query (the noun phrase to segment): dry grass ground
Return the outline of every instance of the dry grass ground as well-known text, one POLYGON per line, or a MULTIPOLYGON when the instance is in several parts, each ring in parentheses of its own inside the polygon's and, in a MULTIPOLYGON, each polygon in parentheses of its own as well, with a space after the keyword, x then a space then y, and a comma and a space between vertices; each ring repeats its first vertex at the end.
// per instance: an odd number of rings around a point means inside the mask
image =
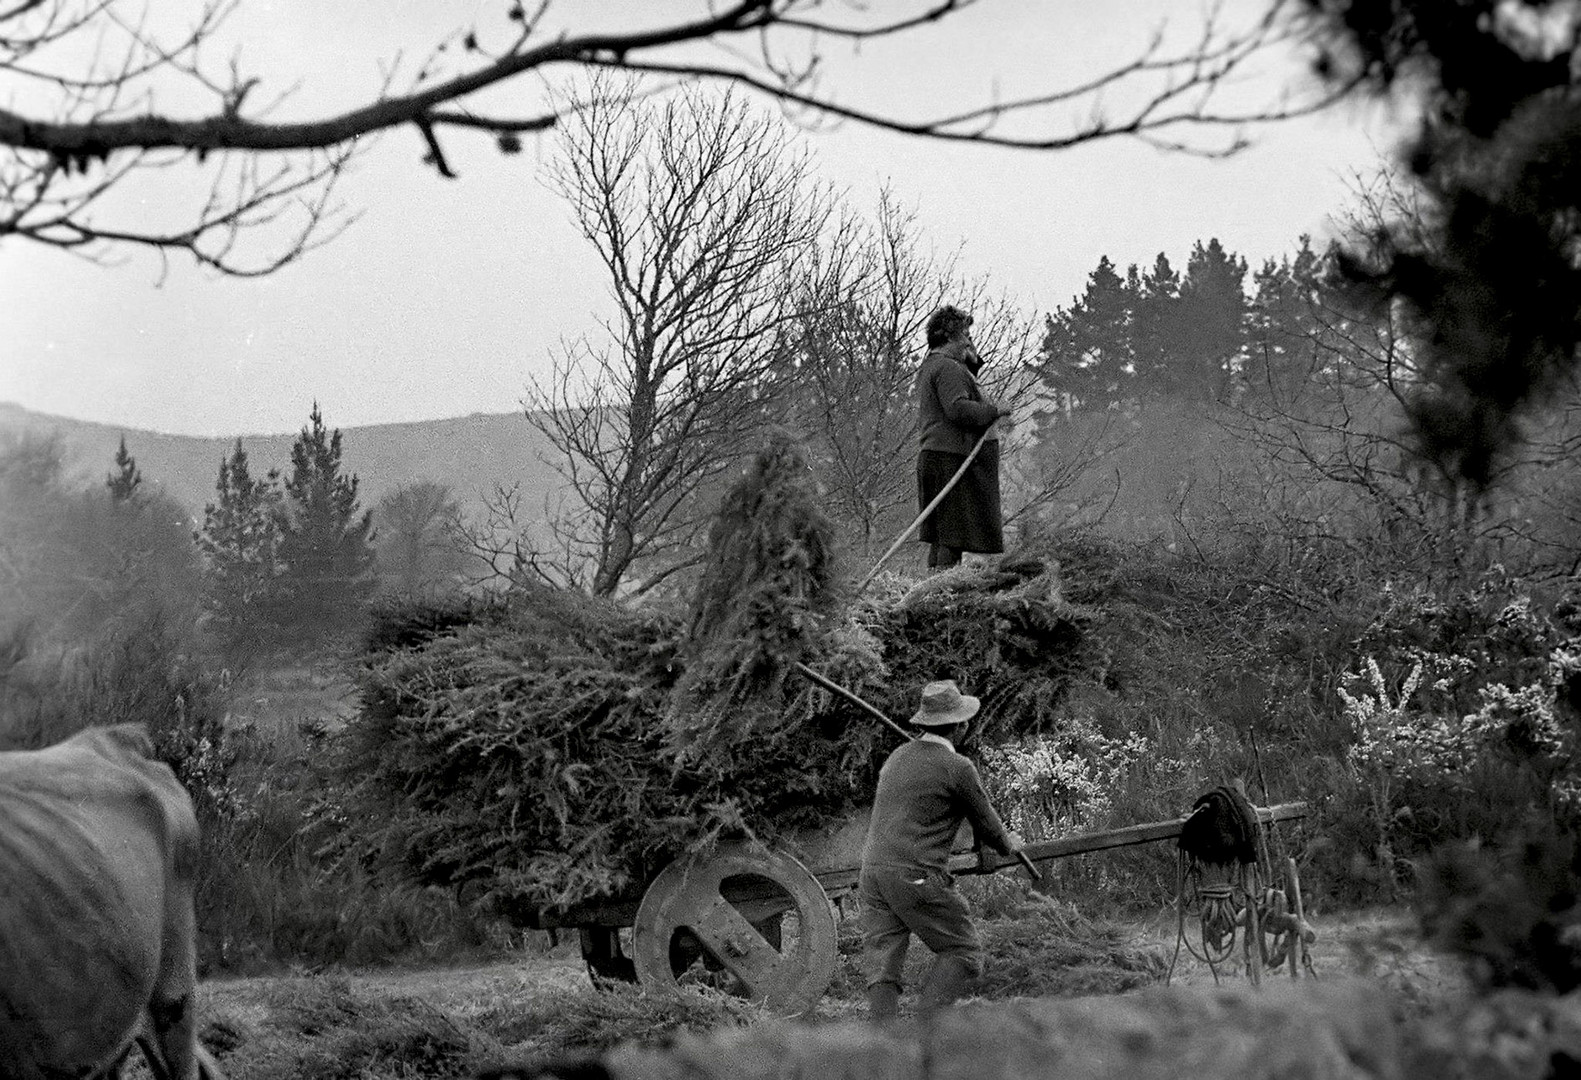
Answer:
MULTIPOLYGON (((632 990, 598 991, 591 986, 575 949, 562 943, 558 948, 465 967, 365 971, 210 981, 201 989, 207 1037, 237 1080, 375 1080, 413 1076, 465 1076, 478 1067, 606 1048, 624 1040, 659 1045, 680 1033, 754 1024, 767 1018, 746 1002, 703 991, 680 1001, 656 1000, 632 990)), ((1125 994, 1160 983, 1175 936, 1172 918, 1119 926, 1095 923, 1055 904, 1047 914, 983 923, 992 956, 981 989, 992 1000, 1125 994)), ((1355 978, 1380 984, 1407 1013, 1427 1012, 1453 1003, 1466 989, 1454 962, 1416 943, 1408 914, 1376 911, 1320 921, 1315 968, 1324 982, 1355 978)), ((842 933, 842 963, 833 986, 809 1020, 822 1025, 862 1016, 861 985, 854 968, 855 931, 846 925, 842 933)), ((1175 974, 1177 984, 1212 985, 1212 973, 1186 958, 1175 974)), ((927 958, 919 948, 907 974, 920 976, 927 958)))
MULTIPOLYGON (((718 994, 698 993, 682 1001, 658 1001, 631 990, 603 993, 592 988, 573 944, 552 948, 531 934, 521 951, 461 966, 386 968, 209 981, 202 988, 205 1037, 237 1080, 372 1080, 416 1076, 466 1076, 483 1066, 604 1049, 620 1041, 661 1044, 678 1033, 757 1024, 766 1018, 750 1005, 718 994)), ((1175 921, 1169 910, 1140 921, 1116 923, 1093 919, 1058 901, 1023 904, 1017 875, 995 875, 993 894, 973 895, 973 903, 994 916, 981 921, 991 958, 979 991, 989 1000, 1130 995, 1161 982, 1174 946, 1175 921)), ((1467 988, 1454 962, 1417 942, 1408 912, 1374 911, 1340 917, 1319 916, 1315 964, 1323 981, 1354 977, 1378 984, 1407 1012, 1425 1015, 1453 1004, 1467 988)), ((356 705, 350 687, 327 669, 270 674, 250 682, 235 704, 235 718, 252 721, 267 738, 292 742, 302 721, 332 724, 356 705)), ((840 928, 841 961, 833 985, 810 1019, 822 1026, 860 1017, 865 1012, 857 958, 860 934, 849 919, 840 928)), ((1213 974, 1183 955, 1173 981, 1188 986, 1212 986, 1213 974)), ((907 1015, 929 958, 919 946, 908 963, 907 1015)), ((1227 984, 1245 981, 1234 969, 1223 976, 1227 984)), ((1283 971, 1269 977, 1289 982, 1283 971)))
POLYGON ((304 722, 334 727, 353 714, 357 706, 355 689, 337 660, 327 659, 316 665, 266 669, 250 674, 237 687, 231 710, 232 722, 253 724, 261 735, 271 738, 294 738, 296 726, 304 722))

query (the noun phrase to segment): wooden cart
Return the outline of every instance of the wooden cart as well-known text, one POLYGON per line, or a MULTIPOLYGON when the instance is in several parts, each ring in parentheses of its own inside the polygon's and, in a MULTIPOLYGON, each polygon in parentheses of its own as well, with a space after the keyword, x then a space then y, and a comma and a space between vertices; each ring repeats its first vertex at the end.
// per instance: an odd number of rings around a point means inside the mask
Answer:
MULTIPOLYGON (((638 896, 604 899, 557 911, 532 911, 521 921, 537 929, 576 929, 593 982, 635 980, 650 992, 677 993, 696 965, 731 976, 740 993, 778 1012, 793 1013, 809 1010, 830 986, 838 959, 835 902, 856 889, 860 867, 848 864, 814 871, 787 851, 724 843, 707 854, 677 859, 658 874, 638 896), (630 927, 630 955, 623 948, 621 931, 630 927)), ((1180 835, 1183 818, 1070 836, 1026 845, 1025 853, 1035 864, 1091 852, 1174 839, 1180 835)), ((957 876, 991 873, 1020 866, 1019 860, 993 854, 957 853, 949 863, 957 876)), ((1304 817, 1305 803, 1289 803, 1257 810, 1264 824, 1304 817)))

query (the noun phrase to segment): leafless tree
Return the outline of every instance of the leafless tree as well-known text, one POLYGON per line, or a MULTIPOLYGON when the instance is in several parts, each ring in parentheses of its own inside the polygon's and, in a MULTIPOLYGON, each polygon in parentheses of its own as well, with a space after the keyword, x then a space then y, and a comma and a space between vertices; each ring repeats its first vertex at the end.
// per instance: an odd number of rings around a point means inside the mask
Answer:
POLYGON ((825 226, 830 202, 782 124, 736 96, 717 97, 692 88, 661 100, 641 101, 602 82, 568 120, 553 175, 586 238, 595 245, 606 270, 617 312, 600 340, 575 342, 529 394, 528 417, 556 446, 563 477, 582 505, 559 525, 588 560, 590 590, 605 596, 618 591, 640 560, 661 560, 642 585, 648 588, 688 556, 700 521, 696 496, 757 443, 782 369, 784 331, 806 313, 792 301, 791 286, 825 226))
POLYGON ((808 296, 803 305, 815 313, 798 327, 794 361, 795 383, 789 394, 789 422, 810 438, 836 519, 851 524, 854 547, 871 556, 873 545, 883 540, 881 525, 914 500, 912 443, 915 436, 914 380, 922 352, 923 328, 930 313, 947 300, 965 302, 954 294, 954 260, 922 251, 914 214, 906 210, 886 190, 870 228, 850 220, 823 245, 817 271, 802 284, 808 296))
POLYGON ((463 544, 456 531, 461 514, 459 505, 447 485, 427 480, 418 480, 400 485, 381 499, 375 511, 376 541, 380 573, 387 586, 406 594, 417 594, 427 589, 442 588, 457 584, 465 559, 463 544))
MULTIPOLYGON (((804 283, 802 307, 812 313, 799 324, 793 341, 792 384, 787 390, 787 422, 810 439, 835 518, 850 525, 853 548, 872 557, 917 513, 915 479, 916 375, 926 350, 924 329, 929 316, 945 302, 974 312, 974 338, 987 363, 982 373, 985 390, 998 401, 1017 406, 1028 404, 1035 379, 1033 322, 1014 300, 992 293, 988 279, 966 280, 958 274, 956 256, 926 250, 914 215, 885 191, 870 224, 846 224, 820 245, 820 257, 804 283)), ((1030 430, 1002 433, 1001 448, 1006 474, 1014 479, 1014 498, 1035 498, 1040 494, 1026 483, 1025 452, 1032 440, 1030 430)))
POLYGON ((403 127, 419 135, 431 167, 453 177, 440 135, 458 132, 484 133, 505 153, 520 151, 522 135, 547 130, 564 119, 561 77, 567 72, 614 68, 638 74, 653 90, 699 79, 728 83, 771 97, 801 118, 846 120, 937 139, 1048 149, 1119 135, 1216 154, 1241 146, 1245 123, 1313 111, 1347 92, 1341 83, 1245 109, 1219 92, 1230 74, 1299 35, 1306 9, 1290 0, 1271 0, 1262 16, 1236 23, 1211 5, 1198 33, 1175 49, 1161 32, 1112 70, 1061 83, 1059 57, 1050 57, 1051 84, 1019 97, 999 98, 990 72, 972 71, 955 97, 973 103, 950 115, 897 115, 829 83, 819 63, 832 48, 905 37, 944 19, 957 26, 965 9, 1001 0, 903 0, 883 5, 821 0, 695 0, 644 19, 645 26, 596 29, 550 0, 481 5, 494 21, 458 27, 446 41, 413 44, 410 54, 427 57, 413 74, 392 61, 364 104, 299 120, 279 120, 281 73, 250 71, 240 50, 220 64, 212 54, 226 45, 226 22, 247 0, 206 0, 193 12, 176 16, 130 0, 0 0, 0 237, 16 236, 96 256, 127 244, 185 253, 221 272, 267 274, 334 235, 350 218, 332 194, 345 165, 371 135, 403 127), (208 179, 209 196, 185 207, 169 197, 189 183, 192 169, 208 179), (149 201, 170 210, 161 224, 150 224, 143 200, 115 198, 123 186, 163 196, 149 201), (270 239, 262 251, 239 241, 261 228, 270 239))
POLYGON ((1063 397, 1038 386, 1029 391, 1013 441, 1015 449, 1006 468, 1003 484, 1008 493, 1006 527, 1014 526, 1024 531, 1085 529, 1100 526, 1114 508, 1124 486, 1118 456, 1136 440, 1130 419, 1118 410, 1076 410, 1070 397, 1063 397))
MULTIPOLYGON (((1403 304, 1357 304, 1330 267, 1318 275, 1282 345, 1263 343, 1260 350, 1271 355, 1247 358, 1248 391, 1224 422, 1260 454, 1265 484, 1256 485, 1287 544, 1331 544, 1395 562, 1419 561, 1426 567, 1453 570, 1468 558, 1481 559, 1517 522, 1495 508, 1495 491, 1511 496, 1521 485, 1520 474, 1537 460, 1530 454, 1509 457, 1488 487, 1473 486, 1458 471, 1423 457, 1405 425, 1409 403, 1423 383, 1420 328, 1403 304)), ((1412 188, 1390 172, 1358 181, 1345 232, 1357 242, 1375 233, 1381 220, 1406 228, 1423 213, 1412 188)))
POLYGON ((520 483, 496 485, 492 491, 482 493, 481 513, 457 517, 452 529, 467 558, 462 574, 462 583, 471 589, 500 590, 525 581, 557 588, 579 587, 587 581, 589 561, 567 529, 553 525, 573 518, 572 496, 564 491, 547 495, 537 510, 526 506, 520 483))

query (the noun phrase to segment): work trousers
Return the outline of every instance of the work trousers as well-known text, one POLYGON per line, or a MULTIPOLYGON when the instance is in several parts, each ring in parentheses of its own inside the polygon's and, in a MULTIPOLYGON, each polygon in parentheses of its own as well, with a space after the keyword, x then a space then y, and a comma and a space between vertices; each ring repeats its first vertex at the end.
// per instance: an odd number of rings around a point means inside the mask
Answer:
POLYGON ((951 875, 943 871, 883 866, 864 866, 860 874, 858 894, 862 909, 861 923, 864 935, 863 964, 867 987, 886 982, 902 986, 902 971, 912 933, 916 935, 934 954, 958 956, 973 979, 981 974, 983 949, 965 900, 956 892, 951 875))

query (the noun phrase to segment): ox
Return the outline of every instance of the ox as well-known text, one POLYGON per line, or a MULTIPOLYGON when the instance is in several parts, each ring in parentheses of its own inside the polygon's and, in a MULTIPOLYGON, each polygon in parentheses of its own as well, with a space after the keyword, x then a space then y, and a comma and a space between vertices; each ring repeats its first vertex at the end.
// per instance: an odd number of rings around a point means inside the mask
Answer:
POLYGON ((140 727, 125 725, 88 730, 45 750, 0 753, 0 1075, 12 1080, 116 1077, 135 1042, 160 1080, 221 1079, 217 1066, 196 1041, 194 1012, 195 960, 193 890, 199 831, 190 799, 167 765, 153 760, 150 739, 140 727))

